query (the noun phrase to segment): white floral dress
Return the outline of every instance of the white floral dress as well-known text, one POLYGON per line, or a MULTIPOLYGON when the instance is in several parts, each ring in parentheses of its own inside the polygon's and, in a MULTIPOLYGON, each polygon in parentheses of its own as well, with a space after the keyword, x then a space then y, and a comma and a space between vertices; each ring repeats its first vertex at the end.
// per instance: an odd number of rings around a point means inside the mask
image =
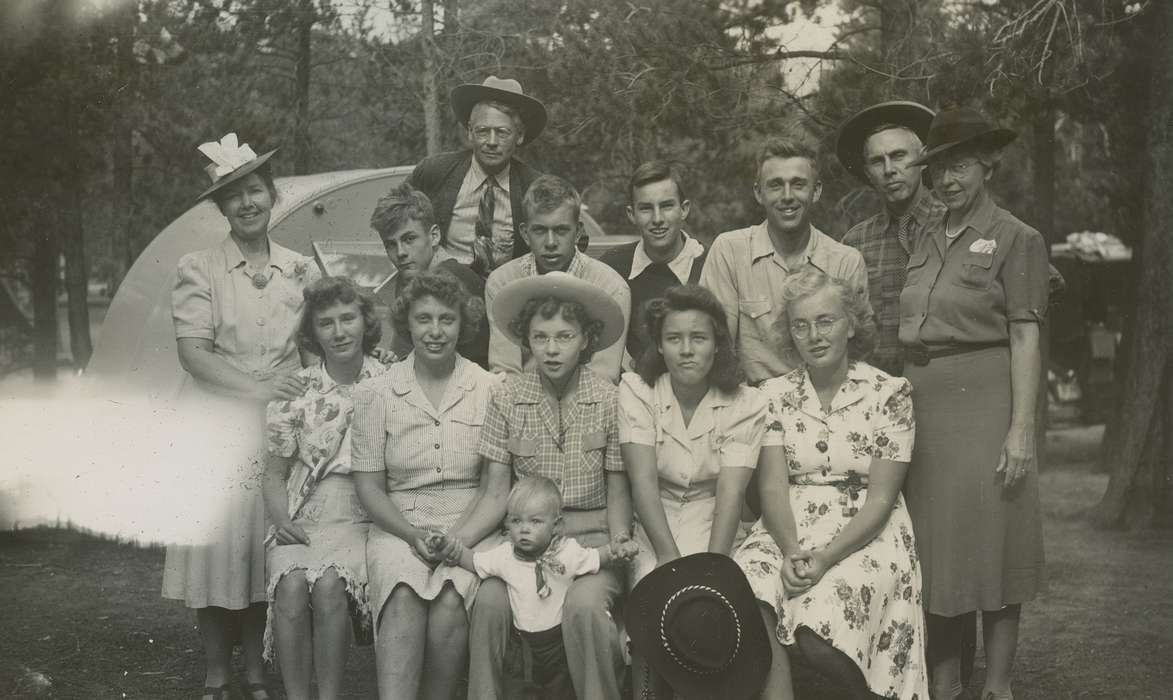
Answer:
MULTIPOLYGON (((921 575, 911 523, 902 495, 898 495, 886 525, 870 542, 831 568, 815 586, 796 598, 786 598, 780 575, 782 553, 759 519, 735 556, 759 599, 773 607, 779 619, 777 634, 782 644, 792 645, 799 625, 810 629, 857 662, 872 692, 882 696, 904 700, 928 699, 924 649, 924 625, 921 604, 921 575)), ((915 434, 909 381, 889 375, 863 362, 853 362, 829 410, 824 412, 805 368, 767 381, 761 389, 769 401, 764 447, 783 446, 788 461, 791 502, 800 546, 805 549, 824 548, 859 511, 866 499, 869 467, 873 458, 909 463, 915 434)))

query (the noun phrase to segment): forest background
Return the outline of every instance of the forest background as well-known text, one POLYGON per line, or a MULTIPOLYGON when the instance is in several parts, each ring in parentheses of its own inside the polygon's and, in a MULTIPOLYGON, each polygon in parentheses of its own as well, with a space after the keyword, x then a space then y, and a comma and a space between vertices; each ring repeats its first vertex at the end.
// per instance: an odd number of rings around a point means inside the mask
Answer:
POLYGON ((95 282, 112 294, 138 254, 164 226, 192 205, 192 195, 205 185, 196 145, 234 130, 258 151, 278 146, 277 175, 411 164, 430 153, 462 147, 447 100, 450 87, 494 75, 516 78, 550 110, 550 126, 521 156, 542 170, 565 176, 581 190, 592 213, 608 233, 631 232, 624 214, 627 178, 638 163, 656 156, 681 163, 693 208, 689 230, 703 240, 762 219, 751 193, 753 151, 766 136, 797 133, 822 146, 824 191, 815 224, 835 237, 878 209, 879 201, 830 156, 838 123, 865 105, 885 99, 914 99, 931 106, 972 104, 1019 133, 993 183, 1001 204, 1057 242, 1072 231, 1104 231, 1118 236, 1137 253, 1121 318, 1120 402, 1105 435, 1103 464, 1114 472, 1098 514, 1105 524, 1169 522, 1169 469, 1173 460, 1173 383, 1170 378, 1173 206, 1173 3, 1149 0, 405 0, 5 0, 0 15, 0 277, 30 292, 33 321, 2 307, 0 370, 28 364, 41 379, 56 373, 58 298, 66 298, 73 360, 81 369, 91 353, 87 299, 95 282), (815 24, 835 37, 829 45, 814 49, 784 38, 815 24))

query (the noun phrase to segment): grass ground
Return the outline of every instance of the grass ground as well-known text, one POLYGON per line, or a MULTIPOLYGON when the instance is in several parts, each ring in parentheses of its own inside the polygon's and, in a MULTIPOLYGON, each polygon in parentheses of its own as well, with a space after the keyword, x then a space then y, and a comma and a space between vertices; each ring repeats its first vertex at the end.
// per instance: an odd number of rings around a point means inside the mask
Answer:
MULTIPOLYGON (((78 533, 51 529, 36 529, 0 534, 0 698, 195 698, 202 681, 199 643, 191 613, 159 598, 163 552, 98 540, 78 533)), ((1099 530, 1092 525, 1087 513, 1103 492, 1107 477, 1095 472, 1092 462, 1099 435, 1096 429, 1074 428, 1052 431, 1048 439, 1049 468, 1041 477, 1049 587, 1045 595, 1025 608, 1015 690, 1018 699, 1173 698, 1173 531, 1126 532, 1099 530)), ((369 647, 350 654, 348 698, 375 697, 373 662, 369 647)), ((802 698, 831 698, 835 693, 819 681, 804 677, 799 687, 802 698)), ((981 661, 979 656, 976 683, 980 683, 981 661)))

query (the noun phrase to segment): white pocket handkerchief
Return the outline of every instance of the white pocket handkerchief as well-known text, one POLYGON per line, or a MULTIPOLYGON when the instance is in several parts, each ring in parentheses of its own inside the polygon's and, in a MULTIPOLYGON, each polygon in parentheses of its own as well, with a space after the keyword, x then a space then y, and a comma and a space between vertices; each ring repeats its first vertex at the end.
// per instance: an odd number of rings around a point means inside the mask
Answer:
POLYGON ((973 242, 969 248, 970 252, 982 254, 992 254, 996 251, 997 245, 995 240, 991 239, 978 239, 973 242))

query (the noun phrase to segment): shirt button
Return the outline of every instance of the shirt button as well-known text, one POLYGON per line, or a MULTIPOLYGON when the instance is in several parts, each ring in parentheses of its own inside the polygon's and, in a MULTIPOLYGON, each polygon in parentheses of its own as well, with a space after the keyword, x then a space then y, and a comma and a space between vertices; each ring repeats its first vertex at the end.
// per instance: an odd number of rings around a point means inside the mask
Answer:
POLYGON ((439 443, 435 443, 434 446, 435 449, 440 449, 440 445, 439 443))
POLYGON ((436 472, 441 472, 442 470, 442 468, 440 467, 436 467, 436 472))
POLYGON ((434 426, 438 427, 440 426, 440 422, 439 420, 435 420, 434 422, 434 426))
POLYGON ((256 322, 258 326, 264 326, 266 323, 266 319, 262 317, 257 319, 256 322))
POLYGON ((562 484, 562 480, 559 476, 559 478, 555 478, 554 481, 557 484, 555 485, 560 485, 562 484))

